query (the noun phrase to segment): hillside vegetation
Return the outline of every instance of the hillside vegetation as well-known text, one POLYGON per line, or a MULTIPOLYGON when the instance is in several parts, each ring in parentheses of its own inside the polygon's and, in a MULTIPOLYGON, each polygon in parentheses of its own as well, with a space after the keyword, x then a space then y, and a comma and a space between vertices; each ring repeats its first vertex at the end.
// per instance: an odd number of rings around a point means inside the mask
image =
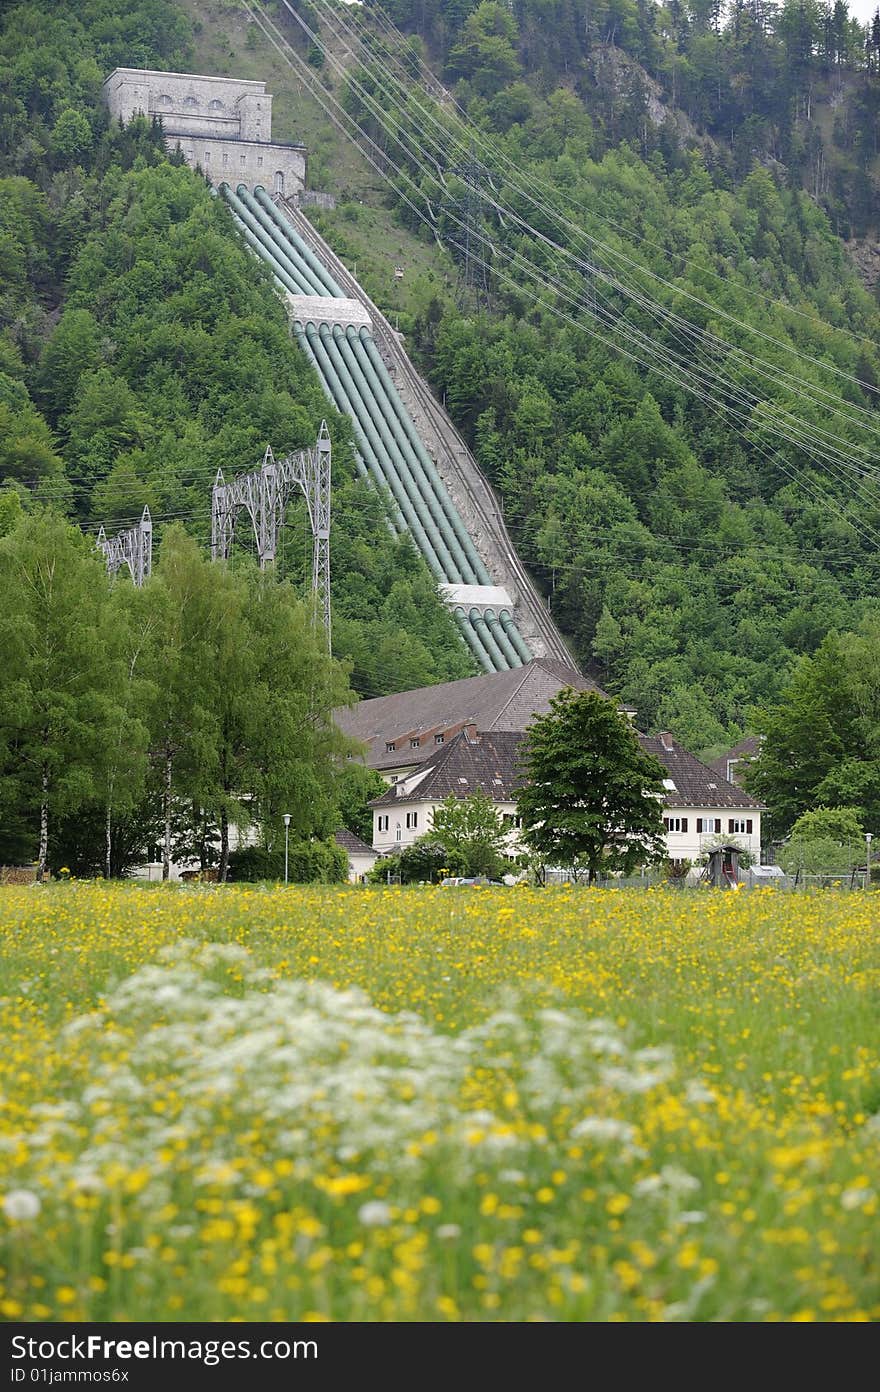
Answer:
MULTIPOLYGON (((255 462, 269 438, 276 449, 306 444, 325 413, 337 440, 336 648, 355 660, 354 685, 365 694, 470 671, 420 562, 390 537, 345 463, 349 427, 333 414, 291 345, 266 276, 233 240, 226 217, 199 180, 164 157, 150 128, 109 132, 97 96, 101 76, 119 62, 265 75, 275 93, 279 135, 316 143, 312 182, 341 196, 319 223, 384 309, 398 312, 410 346, 501 494, 509 528, 585 667, 637 708, 642 725, 669 728, 698 750, 735 738, 831 629, 854 629, 875 605, 880 509, 875 479, 878 308, 850 264, 841 239, 873 230, 878 46, 837 6, 734 7, 723 21, 711 6, 659 7, 616 0, 581 11, 568 4, 409 4, 359 11, 322 0, 304 7, 164 0, 132 6, 94 0, 71 18, 67 6, 12 5, 0 30, 0 61, 10 78, 3 118, 5 288, 1 306, 4 408, 15 420, 0 465, 4 479, 47 490, 86 524, 136 514, 145 502, 205 533, 207 485, 215 470, 255 462), (373 166, 343 139, 319 105, 336 99, 373 166), (422 65, 429 59, 448 86, 445 95, 422 65), (388 269, 401 260, 406 272, 399 288, 388 269)), ((306 545, 299 517, 285 548, 287 573, 305 576, 306 545)))
MULTIPOLYGON (((178 7, 163 0, 92 0, 72 14, 69 5, 12 5, 0 21, 0 85, 5 94, 0 134, 0 499, 54 503, 92 532, 131 524, 149 504, 158 528, 178 518, 205 544, 210 535, 210 490, 218 468, 229 474, 256 466, 269 442, 277 454, 312 444, 326 415, 334 438, 334 650, 351 661, 355 688, 368 694, 468 674, 473 668, 437 595, 428 571, 409 544, 395 541, 384 525, 381 502, 355 480, 349 423, 331 409, 311 369, 290 339, 285 314, 266 271, 235 237, 230 218, 203 180, 166 154, 159 129, 142 120, 123 131, 110 125, 99 95, 102 78, 118 63, 185 69, 192 63, 189 22, 178 7)), ((304 583, 312 562, 304 505, 291 508, 279 563, 282 574, 304 583)))

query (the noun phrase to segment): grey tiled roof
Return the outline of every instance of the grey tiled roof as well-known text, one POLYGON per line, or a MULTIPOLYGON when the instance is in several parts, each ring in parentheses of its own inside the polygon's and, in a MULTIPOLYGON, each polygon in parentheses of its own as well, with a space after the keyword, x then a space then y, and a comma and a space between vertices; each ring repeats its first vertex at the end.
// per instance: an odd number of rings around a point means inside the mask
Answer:
POLYGON ((335 841, 348 855, 357 854, 375 856, 374 849, 348 829, 344 828, 335 832, 335 841))
POLYGON ((760 736, 747 736, 717 758, 710 761, 710 766, 727 778, 728 761, 740 764, 744 767, 759 754, 761 745, 760 736))
POLYGON ((547 713, 552 699, 563 687, 599 691, 597 684, 554 659, 539 658, 521 667, 365 700, 352 707, 336 709, 333 717, 341 730, 368 745, 366 761, 371 768, 388 769, 420 763, 437 749, 436 734, 447 730, 451 736, 466 722, 472 722, 480 732, 525 730, 535 715, 547 713), (409 741, 425 734, 425 743, 414 749, 409 741), (390 751, 385 746, 393 742, 402 746, 390 751))
POLYGON ((675 790, 668 790, 664 800, 666 806, 689 807, 762 809, 762 804, 724 777, 713 768, 703 763, 685 749, 671 735, 649 736, 638 734, 639 742, 644 750, 658 759, 675 785, 675 790))
POLYGON ((384 807, 407 801, 439 801, 451 795, 463 798, 480 791, 499 803, 515 801, 516 791, 523 780, 517 765, 518 753, 523 737, 518 731, 496 731, 482 734, 473 740, 463 731, 425 760, 414 773, 400 781, 370 804, 375 807, 384 807))
MULTIPOLYGON (((508 731, 485 732, 473 740, 464 730, 427 757, 417 769, 371 803, 373 807, 383 808, 407 802, 438 801, 451 795, 464 798, 480 790, 497 802, 512 802, 523 779, 518 763, 525 736, 522 732, 508 731)), ((666 791, 663 800, 665 807, 760 809, 762 805, 692 755, 670 736, 652 737, 638 733, 637 737, 643 750, 657 758, 675 787, 666 791)))

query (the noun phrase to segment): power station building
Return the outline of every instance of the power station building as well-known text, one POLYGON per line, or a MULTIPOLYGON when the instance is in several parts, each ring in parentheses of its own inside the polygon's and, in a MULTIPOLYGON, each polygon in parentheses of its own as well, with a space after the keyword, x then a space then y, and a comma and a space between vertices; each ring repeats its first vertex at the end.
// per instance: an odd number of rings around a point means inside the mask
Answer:
POLYGON ((102 91, 112 116, 128 123, 136 113, 161 119, 168 146, 172 150, 179 147, 189 167, 200 168, 215 185, 225 181, 234 187, 262 185, 269 192, 296 201, 305 186, 307 152, 304 146, 272 142, 272 98, 261 81, 126 68, 116 68, 104 81, 102 91))

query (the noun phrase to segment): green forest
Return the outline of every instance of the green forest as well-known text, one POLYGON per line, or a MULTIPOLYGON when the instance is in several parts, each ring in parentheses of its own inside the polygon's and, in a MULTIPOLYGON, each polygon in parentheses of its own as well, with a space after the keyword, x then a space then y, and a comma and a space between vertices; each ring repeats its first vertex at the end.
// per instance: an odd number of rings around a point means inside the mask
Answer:
MULTIPOLYGON (((271 20, 393 175, 372 189, 338 189, 337 209, 315 219, 373 292, 366 225, 373 216, 424 244, 430 267, 407 283, 398 309, 407 344, 499 493, 509 530, 584 670, 636 708, 643 729, 669 728, 694 751, 716 750, 766 723, 793 675, 832 633, 863 631, 876 611, 880 506, 875 459, 880 368, 878 300, 855 266, 877 233, 880 18, 862 28, 841 3, 694 3, 605 0, 583 8, 564 0, 419 0, 341 10, 326 0, 243 5, 195 0, 86 0, 81 4, 13 2, 0 8, 0 527, 12 538, 46 507, 94 538, 99 526, 129 525, 149 505, 159 538, 176 524, 206 548, 213 477, 311 443, 326 417, 334 443, 333 622, 340 683, 365 696, 469 675, 474 669, 418 555, 384 526, 382 501, 356 479, 350 424, 333 410, 290 337, 282 303, 205 181, 166 152, 157 124, 111 125, 99 95, 102 79, 116 64, 191 70, 207 25, 238 25, 252 64, 271 48, 253 13, 271 20)), ((291 507, 278 566, 291 598, 304 593, 310 553, 304 507, 291 507)), ((333 186, 333 159, 322 150, 322 183, 333 186)))

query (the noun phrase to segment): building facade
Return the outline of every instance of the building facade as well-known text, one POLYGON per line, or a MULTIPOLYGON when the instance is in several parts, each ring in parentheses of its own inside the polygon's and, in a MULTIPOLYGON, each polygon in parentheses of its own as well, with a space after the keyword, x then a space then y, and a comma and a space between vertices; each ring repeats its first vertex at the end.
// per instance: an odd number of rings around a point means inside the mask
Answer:
MULTIPOLYGON (((479 791, 490 797, 509 826, 508 853, 514 855, 521 849, 517 835, 516 812, 520 746, 534 717, 548 713, 553 698, 564 688, 600 691, 596 684, 553 660, 541 658, 518 668, 360 702, 356 707, 334 712, 337 725, 366 745, 366 762, 380 773, 390 787, 373 802, 373 850, 382 855, 402 849, 431 829, 434 809, 449 796, 464 797, 479 791)), ((674 862, 696 861, 721 839, 735 842, 760 862, 762 804, 686 750, 668 733, 650 736, 635 732, 643 751, 654 756, 664 769, 663 813, 667 855, 674 862)))
POLYGON ((304 146, 272 142, 272 96, 265 91, 265 82, 117 67, 105 80, 102 91, 112 116, 127 124, 137 113, 160 119, 169 149, 179 147, 188 166, 199 169, 214 183, 244 184, 250 189, 261 184, 270 193, 296 199, 306 185, 307 153, 304 146))

